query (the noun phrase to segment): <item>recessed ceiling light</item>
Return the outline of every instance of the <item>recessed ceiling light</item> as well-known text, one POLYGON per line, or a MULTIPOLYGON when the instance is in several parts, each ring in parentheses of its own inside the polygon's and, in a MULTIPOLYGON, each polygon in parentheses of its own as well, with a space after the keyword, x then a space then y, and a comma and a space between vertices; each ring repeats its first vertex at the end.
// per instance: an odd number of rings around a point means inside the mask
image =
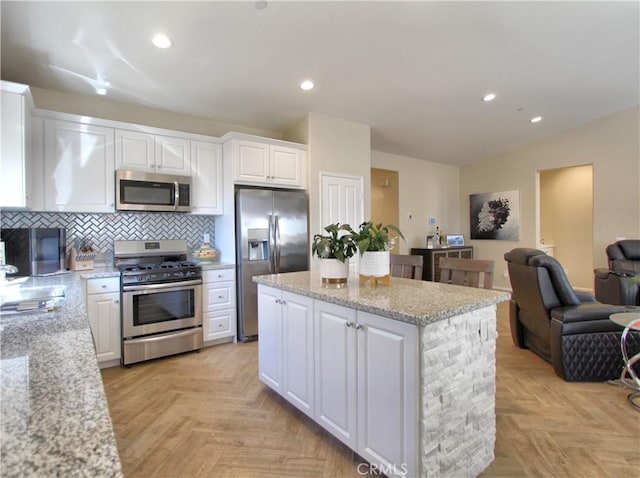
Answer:
POLYGON ((531 124, 532 123, 536 123, 541 121, 542 119, 542 117, 541 116, 537 116, 530 119, 531 124))
POLYGON ((106 95, 107 93, 107 89, 105 88, 97 88, 96 90, 96 94, 101 95, 106 95))
POLYGON ((300 88, 305 91, 310 90, 314 88, 314 83, 310 80, 305 80, 300 84, 300 88))
POLYGON ((255 8, 261 10, 267 8, 267 2, 263 0, 259 0, 254 3, 255 8))
POLYGON ((161 33, 157 34, 153 37, 152 42, 156 47, 164 49, 167 48, 171 47, 173 43, 171 39, 166 35, 161 33))
POLYGON ((490 93, 483 96, 482 101, 484 102, 488 102, 492 101, 496 98, 496 94, 494 93, 490 93))

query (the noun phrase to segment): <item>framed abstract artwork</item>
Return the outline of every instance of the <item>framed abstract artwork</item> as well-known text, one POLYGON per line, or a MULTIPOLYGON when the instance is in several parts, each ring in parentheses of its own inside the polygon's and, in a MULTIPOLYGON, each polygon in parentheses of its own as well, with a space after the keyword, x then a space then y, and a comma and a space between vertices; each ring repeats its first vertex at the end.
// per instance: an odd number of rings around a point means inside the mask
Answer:
POLYGON ((486 239, 515 241, 519 240, 519 191, 511 191, 490 193, 470 194, 470 239, 486 239))

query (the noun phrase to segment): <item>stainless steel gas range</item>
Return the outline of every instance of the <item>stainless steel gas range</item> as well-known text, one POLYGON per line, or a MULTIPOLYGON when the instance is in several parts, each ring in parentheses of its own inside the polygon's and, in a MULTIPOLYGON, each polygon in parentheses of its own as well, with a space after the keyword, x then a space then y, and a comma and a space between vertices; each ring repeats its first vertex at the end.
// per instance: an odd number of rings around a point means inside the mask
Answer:
POLYGON ((155 241, 114 241, 114 263, 121 273, 122 358, 122 364, 127 365, 151 359, 199 349, 203 346, 202 318, 202 273, 200 265, 187 261, 187 246, 185 240, 159 240, 155 241))

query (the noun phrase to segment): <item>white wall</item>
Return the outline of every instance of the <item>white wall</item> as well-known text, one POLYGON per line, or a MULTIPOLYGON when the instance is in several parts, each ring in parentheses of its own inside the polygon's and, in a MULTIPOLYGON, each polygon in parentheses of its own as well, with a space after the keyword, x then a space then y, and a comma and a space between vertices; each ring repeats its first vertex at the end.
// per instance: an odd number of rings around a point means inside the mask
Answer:
POLYGON ((407 157, 400 156, 376 151, 372 151, 371 158, 371 167, 399 171, 399 214, 400 218, 398 226, 405 236, 407 241, 400 244, 400 253, 405 254, 409 253, 411 247, 426 248, 426 236, 433 233, 435 228, 429 225, 429 217, 437 218, 437 224, 444 233, 463 233, 462 225, 460 221, 460 171, 458 167, 407 157))
POLYGON ((370 132, 369 126, 314 113, 310 113, 308 117, 308 139, 307 150, 309 178, 310 216, 310 229, 311 235, 321 232, 320 199, 320 172, 328 172, 354 176, 362 176, 364 180, 364 219, 370 218, 370 169, 371 165, 370 132))
POLYGON ((606 267, 605 248, 619 236, 640 239, 640 107, 635 107, 583 125, 550 138, 486 160, 463 167, 460 173, 460 213, 463 223, 465 234, 469 235, 469 194, 513 190, 518 190, 520 194, 520 241, 470 241, 474 248, 475 257, 496 260, 496 275, 494 283, 496 287, 509 287, 509 281, 502 276, 506 266, 503 257, 504 253, 515 247, 535 247, 537 243, 537 171, 589 164, 593 164, 593 237, 584 237, 584 241, 593 241, 593 267, 606 267))

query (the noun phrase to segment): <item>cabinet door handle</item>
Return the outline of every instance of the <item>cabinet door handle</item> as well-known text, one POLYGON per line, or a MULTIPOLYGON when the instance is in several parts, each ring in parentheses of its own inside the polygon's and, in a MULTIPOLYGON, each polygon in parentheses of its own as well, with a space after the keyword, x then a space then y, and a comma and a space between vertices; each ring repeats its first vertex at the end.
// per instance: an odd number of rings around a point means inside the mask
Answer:
POLYGON ((346 327, 351 327, 353 326, 353 322, 349 321, 348 321, 345 323, 346 327))
POLYGON ((363 329, 363 326, 361 324, 357 323, 356 325, 355 323, 355 329, 358 330, 363 329))

